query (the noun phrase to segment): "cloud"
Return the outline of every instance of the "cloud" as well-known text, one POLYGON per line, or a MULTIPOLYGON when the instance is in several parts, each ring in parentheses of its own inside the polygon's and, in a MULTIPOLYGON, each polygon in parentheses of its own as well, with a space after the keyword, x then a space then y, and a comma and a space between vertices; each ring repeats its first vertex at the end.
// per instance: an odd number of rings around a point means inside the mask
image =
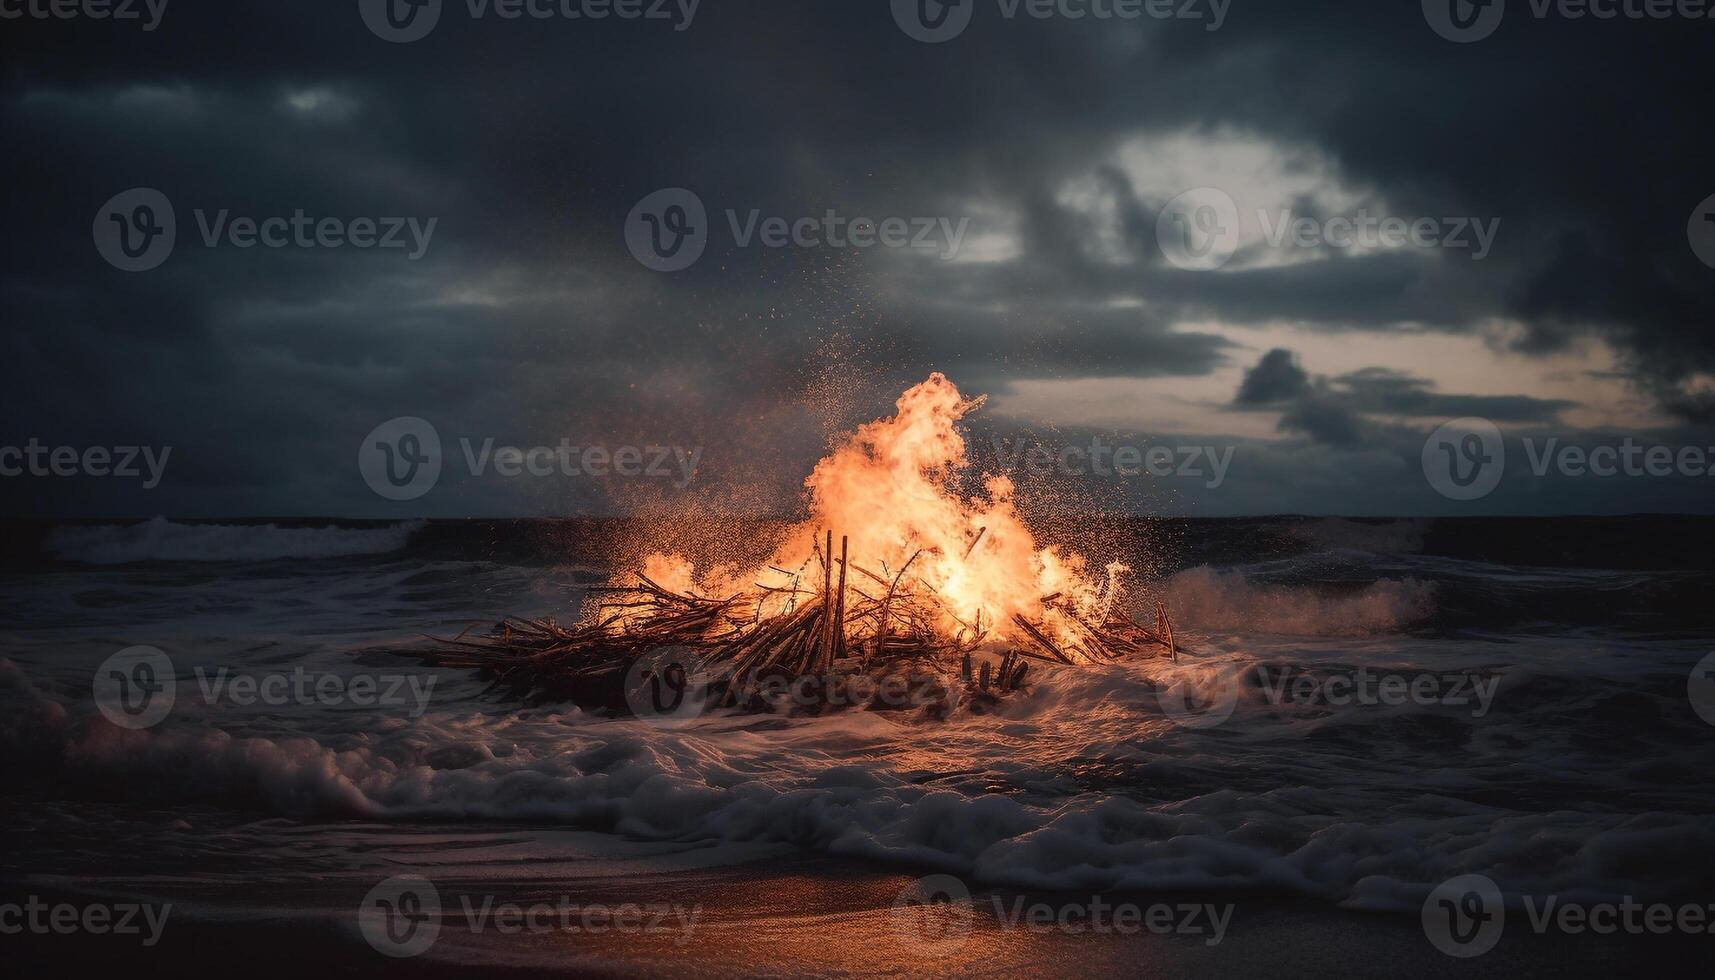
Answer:
POLYGON ((1283 348, 1276 348, 1267 352, 1255 366, 1248 370, 1234 400, 1236 405, 1247 406, 1270 405, 1300 397, 1310 391, 1309 376, 1296 362, 1292 352, 1283 348))
POLYGON ((1382 415, 1421 418, 1478 416, 1499 422, 1554 422, 1562 411, 1576 407, 1576 403, 1562 399, 1544 399, 1521 395, 1458 395, 1435 392, 1430 381, 1387 368, 1375 367, 1335 377, 1329 384, 1355 410, 1382 415))
POLYGON ((1338 448, 1350 448, 1359 446, 1365 442, 1368 423, 1347 405, 1335 399, 1314 396, 1300 399, 1289 406, 1280 418, 1279 427, 1282 431, 1302 433, 1319 443, 1338 448))
POLYGON ((1438 392, 1432 381, 1390 368, 1371 367, 1333 377, 1311 377, 1288 348, 1276 348, 1266 352, 1256 365, 1246 371, 1232 403, 1235 410, 1279 410, 1278 430, 1307 436, 1314 442, 1341 449, 1366 448, 1385 443, 1385 430, 1403 421, 1442 420, 1453 417, 1478 416, 1499 422, 1554 423, 1562 411, 1576 407, 1574 402, 1521 395, 1463 395, 1438 392))
MULTIPOLYGON (((1441 42, 1412 5, 1258 3, 1213 33, 1196 24, 977 20, 955 46, 920 45, 901 35, 883 5, 761 1, 702 13, 684 33, 646 23, 474 20, 454 4, 430 37, 410 45, 380 44, 351 12, 332 19, 306 5, 188 4, 143 43, 107 22, 19 22, 1 38, 0 125, 8 135, 0 291, 0 380, 15 397, 11 434, 108 445, 123 440, 182 446, 182 481, 142 500, 113 485, 31 498, 45 512, 396 513, 367 493, 350 462, 356 439, 386 417, 429 413, 458 431, 533 434, 614 426, 709 440, 767 418, 776 441, 813 444, 822 420, 790 409, 838 377, 848 405, 886 406, 885 390, 942 368, 975 391, 1049 379, 1229 380, 1241 347, 1194 324, 1292 324, 1354 343, 1404 330, 1476 334, 1498 318, 1518 322, 1517 350, 1545 353, 1594 335, 1619 351, 1626 378, 1665 412, 1710 422, 1715 280, 1685 246, 1685 216, 1706 196, 1715 143, 1698 94, 1715 86, 1701 37, 1677 24, 1615 24, 1650 41, 1614 47, 1608 32, 1551 20, 1500 33, 1475 50, 1441 42), (1155 213, 1183 184, 1224 186, 1245 210, 1288 207, 1315 217, 1367 206, 1405 217, 1501 218, 1493 253, 1480 262, 1447 249, 1278 250, 1246 228, 1239 255, 1219 273, 1184 272, 1163 262, 1154 238, 1155 213), (201 246, 194 211, 439 218, 433 246, 419 263, 375 253, 201 246), (922 254, 738 247, 725 230, 726 212, 818 217, 831 207, 847 217, 971 217, 966 256, 950 262, 922 254), (166 265, 148 274, 118 273, 95 255, 88 225, 101 201, 134 186, 159 187, 179 208, 180 245, 166 265), (697 266, 669 277, 646 271, 627 255, 619 229, 636 200, 670 185, 692 188, 710 208, 713 238, 697 266), (1627 84, 1585 99, 1593 63, 1627 84), (1649 147, 1649 180, 1638 178, 1638 147, 1649 147)), ((1210 432, 1234 409, 1280 411, 1281 432, 1337 453, 1392 460, 1398 425, 1455 413, 1547 425, 1571 406, 1528 390, 1485 396, 1435 390, 1403 364, 1317 379, 1276 348, 1245 375, 1233 404, 1205 407, 1210 432)), ((1369 504, 1370 488, 1335 465, 1319 471, 1317 500, 1369 504)), ((447 508, 539 513, 540 498, 497 491, 447 508)))

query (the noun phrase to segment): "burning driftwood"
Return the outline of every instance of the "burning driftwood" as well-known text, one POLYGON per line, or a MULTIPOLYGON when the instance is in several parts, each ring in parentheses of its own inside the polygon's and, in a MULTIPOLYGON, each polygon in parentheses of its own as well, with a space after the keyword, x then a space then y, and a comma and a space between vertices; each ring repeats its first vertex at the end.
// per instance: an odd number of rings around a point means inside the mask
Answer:
POLYGON ((931 583, 909 574, 921 551, 891 574, 859 565, 849 557, 849 539, 842 537, 837 559, 830 531, 818 545, 810 576, 775 567, 785 582, 720 598, 669 589, 638 573, 635 584, 599 587, 582 622, 569 628, 550 620, 508 618, 486 635, 439 640, 429 656, 443 666, 483 669, 497 686, 516 696, 568 700, 588 706, 621 708, 659 668, 693 673, 708 704, 760 711, 792 706, 926 707, 941 714, 960 704, 979 710, 1024 687, 1034 661, 1070 666, 1109 663, 1144 656, 1179 656, 1166 607, 1158 601, 1152 628, 1113 611, 1092 623, 1059 594, 1040 597, 1041 619, 1015 615, 1004 630, 983 622, 982 612, 949 635, 943 626, 952 613, 931 583))
POLYGON ((1015 502, 1015 485, 1005 473, 973 474, 959 422, 985 400, 964 397, 946 376, 936 373, 898 397, 895 415, 863 424, 834 444, 804 481, 807 518, 783 532, 766 561, 747 570, 719 565, 701 572, 680 554, 650 554, 617 585, 596 591, 579 625, 565 628, 549 620, 506 620, 489 635, 446 640, 434 657, 443 664, 484 668, 501 684, 523 692, 618 707, 644 683, 682 693, 694 671, 699 695, 717 704, 763 709, 787 703, 884 707, 986 705, 1024 686, 1038 661, 1065 666, 1102 664, 1143 655, 1177 656, 1179 649, 1165 607, 1156 603, 1154 625, 1145 626, 1116 611, 1123 564, 1109 561, 1104 577, 1081 556, 1040 542, 1015 502), (832 527, 846 530, 836 555, 832 527), (679 659, 662 665, 662 650, 679 659))

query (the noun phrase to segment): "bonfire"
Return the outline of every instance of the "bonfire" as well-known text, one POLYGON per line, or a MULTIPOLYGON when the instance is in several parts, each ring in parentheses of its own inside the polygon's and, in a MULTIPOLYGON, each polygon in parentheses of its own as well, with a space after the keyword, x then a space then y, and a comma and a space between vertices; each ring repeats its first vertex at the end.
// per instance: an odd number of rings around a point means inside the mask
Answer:
POLYGON ((550 619, 507 618, 486 634, 440 641, 434 658, 445 666, 482 668, 497 684, 520 693, 612 706, 628 703, 636 685, 671 669, 678 685, 693 671, 709 703, 762 711, 780 706, 782 690, 812 693, 817 703, 892 707, 927 704, 942 713, 959 704, 979 709, 1025 687, 1033 662, 1073 668, 1146 656, 1179 657, 1167 608, 1156 601, 1149 626, 1135 621, 1120 600, 1127 566, 1113 561, 1097 572, 1079 555, 1040 545, 1015 506, 1013 484, 1006 475, 983 474, 983 493, 963 498, 951 488, 970 465, 958 422, 983 404, 984 397, 967 399, 938 372, 900 396, 895 415, 863 425, 817 465, 804 484, 809 516, 787 530, 770 558, 756 568, 714 567, 701 572, 680 553, 652 553, 608 585, 592 589, 580 622, 567 626, 550 619))

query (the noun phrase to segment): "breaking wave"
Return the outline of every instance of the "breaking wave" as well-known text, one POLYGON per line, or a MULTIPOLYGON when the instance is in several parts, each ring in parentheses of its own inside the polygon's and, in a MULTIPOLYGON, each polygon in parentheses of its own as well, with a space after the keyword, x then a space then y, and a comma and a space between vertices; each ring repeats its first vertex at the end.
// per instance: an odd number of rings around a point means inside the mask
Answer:
POLYGON ((1396 631, 1427 618, 1434 612, 1435 585, 1413 578, 1387 579, 1336 589, 1256 582, 1239 571, 1199 566, 1176 573, 1166 583, 1167 602, 1179 622, 1196 624, 1200 630, 1262 630, 1273 633, 1313 636, 1359 636, 1396 631))
MULTIPOLYGON (((1709 865, 1682 859, 1715 848, 1715 822, 1697 813, 1690 789, 1639 785, 1625 766, 1586 773, 1583 779, 1640 794, 1639 813, 1557 805, 1526 813, 1502 804, 1530 780, 1512 756, 1473 748, 1452 752, 1476 730, 1443 714, 1404 724, 1372 711, 1281 713, 1246 693, 1238 706, 1246 751, 1231 755, 1221 739, 1165 724, 1152 704, 1150 679, 1132 671, 1061 671, 1017 710, 923 729, 865 712, 785 722, 723 717, 671 732, 628 720, 600 721, 573 710, 434 711, 420 719, 376 718, 312 734, 243 736, 196 724, 149 732, 120 730, 53 700, 12 665, 0 660, 0 688, 9 689, 13 723, 0 725, 0 748, 73 795, 184 803, 202 801, 298 818, 536 822, 598 830, 644 839, 711 843, 784 843, 828 854, 963 874, 986 885, 1052 889, 1256 889, 1301 894, 1360 908, 1414 908, 1436 881, 1474 869, 1493 874, 1507 891, 1667 896, 1704 893, 1711 882, 1709 865), (1354 760, 1345 745, 1352 739, 1376 744, 1362 765, 1373 777, 1353 781, 1354 760), (1321 733, 1314 739, 1259 740, 1266 733, 1307 727, 1321 733), (1118 780, 1133 792, 1091 793, 1090 779, 1118 780)), ((1669 739, 1656 746, 1677 765, 1693 762, 1696 752, 1669 739)))

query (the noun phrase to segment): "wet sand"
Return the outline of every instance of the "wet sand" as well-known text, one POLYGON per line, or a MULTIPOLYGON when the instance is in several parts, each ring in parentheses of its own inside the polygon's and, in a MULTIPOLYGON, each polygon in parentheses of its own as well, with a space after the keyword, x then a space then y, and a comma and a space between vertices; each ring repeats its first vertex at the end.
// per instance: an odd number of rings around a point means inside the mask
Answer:
POLYGON ((426 952, 402 959, 385 956, 366 940, 357 922, 366 882, 210 886, 162 879, 124 884, 12 879, 5 884, 6 901, 33 894, 49 902, 88 903, 94 890, 108 900, 172 901, 174 908, 156 946, 145 948, 138 936, 0 935, 0 947, 19 976, 110 972, 130 976, 461 976, 1041 976, 1242 977, 1273 976, 1502 977, 1635 975, 1706 976, 1715 965, 1715 937, 1539 936, 1515 915, 1495 949, 1475 959, 1451 959, 1428 944, 1415 914, 1346 912, 1309 899, 1237 894, 1105 894, 1100 900, 1108 910, 1120 905, 1232 908, 1218 942, 1200 915, 1200 934, 1156 934, 1140 921, 1121 930, 1080 928, 1092 896, 975 890, 968 906, 895 907, 916 876, 824 859, 792 857, 689 871, 680 866, 651 873, 584 874, 559 880, 467 877, 440 884, 440 935, 426 952), (664 914, 657 928, 558 928, 506 932, 491 918, 476 923, 466 910, 551 906, 565 898, 577 908, 642 906, 647 921, 655 908, 695 912, 693 929, 664 914), (1020 905, 1074 925, 1033 927, 1006 920, 1020 905))

